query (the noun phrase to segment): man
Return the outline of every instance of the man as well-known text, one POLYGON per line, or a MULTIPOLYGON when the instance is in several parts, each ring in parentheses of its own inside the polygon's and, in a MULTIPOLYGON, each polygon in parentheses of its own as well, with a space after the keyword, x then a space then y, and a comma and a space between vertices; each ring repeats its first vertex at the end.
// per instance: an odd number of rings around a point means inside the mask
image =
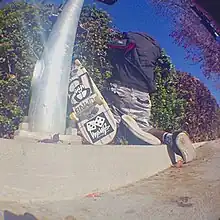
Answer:
POLYGON ((153 128, 150 123, 151 107, 150 93, 154 92, 156 88, 155 83, 154 71, 155 63, 161 54, 161 50, 157 43, 149 36, 144 33, 127 32, 129 33, 124 33, 121 39, 117 39, 109 44, 108 57, 113 67, 113 74, 108 83, 108 87, 103 93, 111 107, 118 125, 122 122, 125 127, 137 138, 148 144, 157 145, 162 143, 168 145, 171 150, 182 157, 185 163, 192 161, 196 156, 194 148, 186 132, 174 132, 173 134, 153 128))

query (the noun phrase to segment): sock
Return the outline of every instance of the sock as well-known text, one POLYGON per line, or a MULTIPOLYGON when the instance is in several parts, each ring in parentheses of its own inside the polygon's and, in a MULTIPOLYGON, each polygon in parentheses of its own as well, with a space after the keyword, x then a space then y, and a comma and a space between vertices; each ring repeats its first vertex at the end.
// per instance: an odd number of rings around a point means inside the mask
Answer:
POLYGON ((172 133, 169 133, 167 132, 163 134, 163 143, 167 145, 172 146, 173 141, 172 138, 173 140, 172 133))

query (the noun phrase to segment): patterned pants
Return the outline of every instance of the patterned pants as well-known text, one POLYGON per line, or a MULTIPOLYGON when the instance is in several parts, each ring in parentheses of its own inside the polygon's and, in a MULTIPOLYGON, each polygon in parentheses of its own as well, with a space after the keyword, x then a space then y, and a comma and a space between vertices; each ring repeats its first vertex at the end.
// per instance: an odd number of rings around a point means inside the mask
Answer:
POLYGON ((119 127, 121 123, 121 116, 124 114, 128 114, 133 117, 138 124, 140 128, 146 132, 150 130, 152 126, 150 122, 151 110, 151 103, 150 96, 148 93, 116 84, 111 83, 109 88, 104 90, 103 94, 107 102, 111 108, 118 125, 119 127))

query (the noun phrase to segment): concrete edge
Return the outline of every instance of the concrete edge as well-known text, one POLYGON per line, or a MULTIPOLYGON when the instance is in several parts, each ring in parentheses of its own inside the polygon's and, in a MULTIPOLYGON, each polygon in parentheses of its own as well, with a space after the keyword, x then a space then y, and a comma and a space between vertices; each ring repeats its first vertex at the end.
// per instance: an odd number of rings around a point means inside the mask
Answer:
POLYGON ((193 143, 194 148, 196 149, 210 142, 213 142, 211 141, 203 141, 205 142, 201 142, 193 143))
MULTIPOLYGON (((88 145, 78 146, 67 146, 52 144, 37 144, 30 143, 26 147, 25 142, 1 141, 0 142, 7 143, 5 147, 0 146, 5 152, 0 156, 0 172, 5 179, 2 184, 0 182, 0 201, 17 202, 27 203, 34 202, 47 202, 65 200, 69 200, 83 197, 87 194, 96 191, 102 192, 102 193, 117 189, 133 183, 150 177, 172 166, 168 153, 166 145, 154 146, 127 146, 123 145, 117 146, 94 146, 88 145), (63 194, 59 191, 57 196, 53 196, 53 186, 57 190, 62 181, 66 181, 66 189, 63 189, 63 194), (87 171, 91 165, 99 170, 87 171), (46 182, 55 184, 47 189, 46 182), (75 189, 71 188, 74 185, 79 188, 80 194, 75 189), (14 180, 20 178, 19 184, 14 184, 14 180), (5 163, 9 164, 6 169, 2 168, 5 163), (38 192, 35 188, 41 188, 42 190, 38 192), (61 162, 60 158, 65 158, 65 161, 61 162), (48 158, 51 158, 51 162, 48 164, 48 158), (81 175, 82 172, 87 172, 86 175, 81 175), (81 177, 84 181, 82 182, 78 181, 81 177), (16 143, 16 148, 13 147, 14 143, 16 143), (68 189, 72 196, 67 193, 68 189), (65 170, 68 166, 70 170, 65 170), (59 178, 63 179, 60 183, 59 178), (89 181, 90 185, 86 186, 89 181), (76 174, 73 177, 72 173, 76 174)), ((201 142, 193 144, 196 149, 210 142, 201 142)))

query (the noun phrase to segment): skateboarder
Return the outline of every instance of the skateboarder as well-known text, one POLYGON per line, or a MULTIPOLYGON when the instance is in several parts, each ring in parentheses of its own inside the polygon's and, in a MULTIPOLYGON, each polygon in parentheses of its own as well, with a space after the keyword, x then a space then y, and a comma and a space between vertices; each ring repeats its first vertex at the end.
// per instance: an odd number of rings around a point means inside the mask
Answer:
POLYGON ((103 94, 111 107, 118 125, 122 122, 125 127, 136 137, 146 143, 154 145, 157 145, 162 143, 168 145, 172 151, 181 156, 184 162, 191 162, 195 157, 195 151, 189 138, 186 132, 183 131, 171 133, 153 128, 150 122, 151 110, 151 106, 150 93, 155 92, 156 87, 154 77, 154 71, 155 63, 161 54, 161 50, 159 46, 151 37, 144 33, 127 32, 129 33, 124 33, 121 39, 117 39, 109 44, 108 57, 113 67, 113 74, 108 83, 108 88, 106 88, 103 94))

